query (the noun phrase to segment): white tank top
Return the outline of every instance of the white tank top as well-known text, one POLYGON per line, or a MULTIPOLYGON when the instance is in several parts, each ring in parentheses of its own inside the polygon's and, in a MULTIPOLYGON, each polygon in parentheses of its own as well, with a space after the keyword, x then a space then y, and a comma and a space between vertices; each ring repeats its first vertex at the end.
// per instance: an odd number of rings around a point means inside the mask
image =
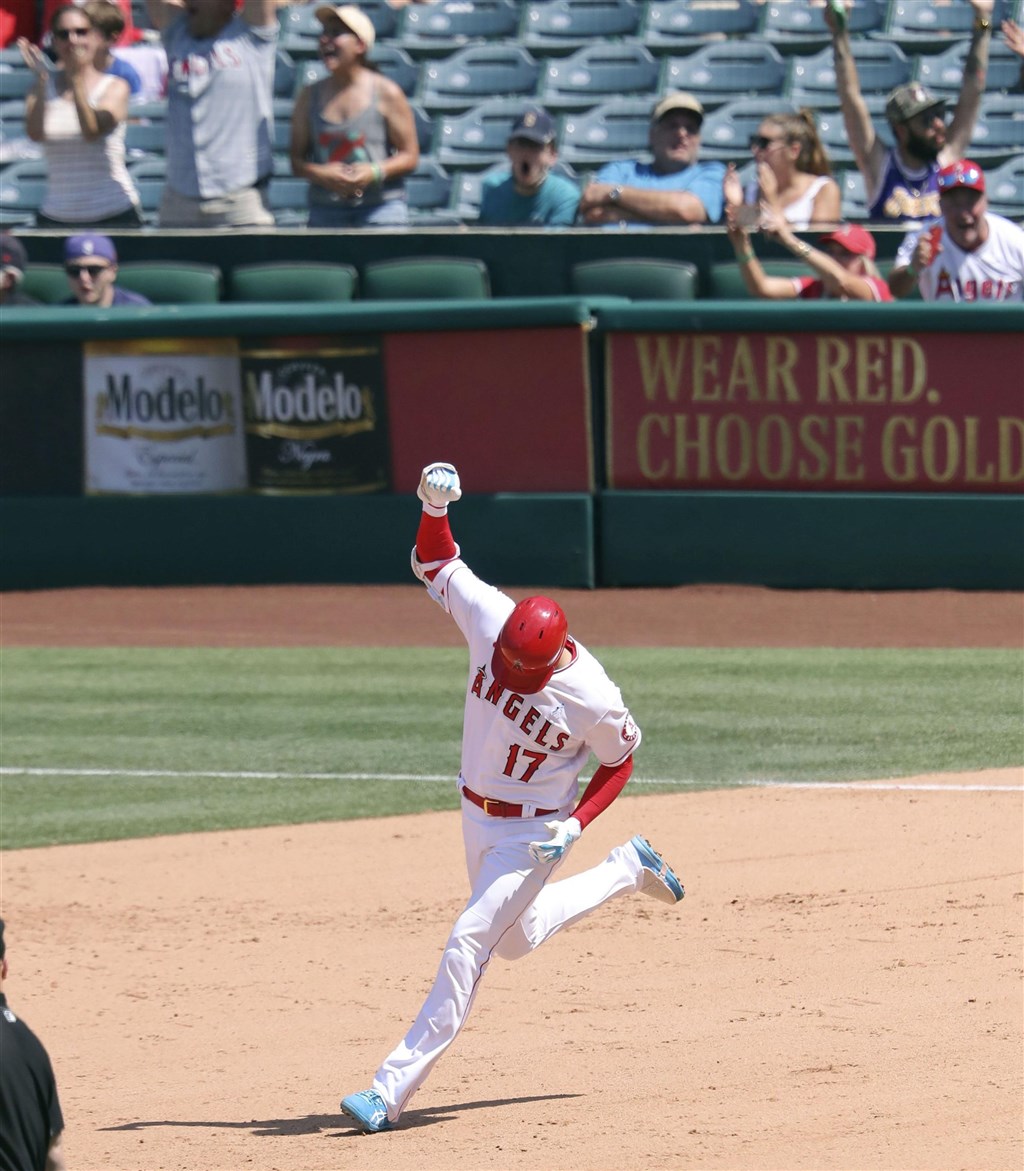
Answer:
POLYGON ((815 198, 829 180, 829 176, 817 176, 803 194, 783 208, 784 217, 794 230, 806 230, 811 224, 813 217, 813 206, 815 198))
MULTIPOLYGON (((139 203, 138 193, 128 173, 125 161, 125 126, 123 122, 111 133, 96 141, 86 141, 83 136, 76 108, 69 91, 63 96, 57 95, 54 79, 50 78, 44 112, 44 146, 48 171, 47 189, 41 208, 43 214, 54 219, 85 224, 118 215, 139 203)), ((106 73, 89 95, 89 103, 95 107, 115 78, 106 73)))

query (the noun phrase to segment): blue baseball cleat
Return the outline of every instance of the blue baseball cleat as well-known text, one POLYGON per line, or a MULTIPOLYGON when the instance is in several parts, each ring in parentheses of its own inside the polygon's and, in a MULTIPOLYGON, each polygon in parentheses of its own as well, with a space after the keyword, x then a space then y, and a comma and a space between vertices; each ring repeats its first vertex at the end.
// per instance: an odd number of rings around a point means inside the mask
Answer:
POLYGON ((366 1133, 375 1133, 392 1129, 393 1125, 389 1119, 386 1105, 379 1094, 371 1089, 346 1096, 340 1103, 341 1111, 354 1120, 366 1133))
POLYGON ((640 891, 666 903, 674 904, 683 899, 685 893, 683 885, 667 863, 653 848, 645 838, 637 835, 631 839, 631 844, 637 852, 643 869, 642 882, 640 891))

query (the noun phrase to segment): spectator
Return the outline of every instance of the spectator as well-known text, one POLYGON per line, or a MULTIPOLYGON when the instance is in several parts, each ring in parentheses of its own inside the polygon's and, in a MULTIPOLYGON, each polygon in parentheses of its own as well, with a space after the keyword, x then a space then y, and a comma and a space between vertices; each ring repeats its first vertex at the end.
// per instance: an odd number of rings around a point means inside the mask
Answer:
POLYGON ((24 1171, 65 1171, 62 1139, 64 1121, 51 1062, 45 1048, 33 1032, 8 1006, 3 988, 8 975, 3 922, 0 918, 0 1086, 0 1160, 4 1166, 24 1171))
POLYGON ((542 108, 528 107, 514 124, 506 148, 511 164, 511 174, 488 176, 484 181, 478 223, 484 226, 573 225, 581 195, 578 186, 569 179, 550 172, 557 158, 555 123, 550 115, 542 108))
POLYGON ((894 300, 874 264, 876 249, 873 237, 862 226, 847 224, 832 232, 820 236, 817 249, 797 238, 788 222, 774 210, 766 208, 763 212, 763 230, 791 252, 805 261, 814 270, 815 276, 787 277, 767 275, 751 248, 746 228, 739 223, 732 208, 727 215, 727 234, 733 246, 747 290, 754 297, 770 300, 805 299, 831 299, 881 302, 894 300))
MULTIPOLYGON (((119 48, 129 47, 141 39, 141 33, 135 28, 132 7, 132 0, 115 0, 122 13, 125 23, 117 42, 119 48)), ((82 8, 87 0, 45 0, 39 6, 42 10, 42 26, 47 27, 52 21, 52 17, 56 8, 66 3, 73 3, 82 8)))
POLYGON ((838 185, 831 175, 831 165, 818 135, 813 111, 803 108, 798 114, 778 113, 766 117, 749 141, 757 166, 757 182, 743 192, 735 167, 730 163, 724 182, 723 191, 726 203, 736 207, 746 204, 745 213, 750 221, 757 222, 761 202, 765 202, 784 217, 794 231, 803 231, 813 224, 838 223, 840 219, 841 196, 838 185))
POLYGON ((129 99, 137 97, 143 89, 142 79, 134 67, 112 51, 124 32, 126 21, 121 9, 111 0, 88 0, 83 8, 100 37, 100 44, 94 64, 99 71, 123 78, 129 85, 129 99))
POLYGON ((232 0, 147 0, 147 12, 151 25, 160 32, 168 59, 167 174, 159 214, 160 227, 196 228, 270 226, 275 222, 266 198, 273 167, 273 87, 279 25, 276 14, 279 0, 245 0, 238 15, 232 0))
POLYGON ((692 94, 677 91, 669 94, 657 104, 652 112, 649 139, 653 163, 628 160, 610 162, 600 167, 595 180, 584 188, 580 202, 579 215, 586 225, 600 225, 627 222, 666 225, 713 223, 721 219, 723 202, 722 186, 726 168, 719 162, 698 162, 701 128, 705 112, 701 104, 692 94))
POLYGON ((143 295, 120 287, 116 283, 118 268, 117 254, 113 241, 105 235, 85 234, 70 237, 64 242, 65 270, 68 276, 73 295, 61 304, 101 308, 116 306, 144 306, 152 303, 143 295))
POLYGON ((23 58, 36 75, 36 83, 26 96, 26 133, 30 139, 42 145, 47 162, 48 183, 36 220, 39 227, 138 227, 142 224, 139 196, 125 164, 125 122, 130 91, 127 81, 100 71, 94 64, 102 39, 83 8, 65 4, 54 11, 51 30, 59 67, 54 71, 42 49, 23 38, 18 42, 23 58))
POLYGON ((1024 230, 1006 218, 988 211, 984 172, 979 165, 965 158, 939 171, 938 182, 942 221, 909 234, 899 249, 888 281, 895 296, 906 296, 917 284, 924 300, 966 302, 1022 302, 1024 292, 1024 230))
POLYGON ((860 87, 847 28, 837 20, 831 5, 825 8, 825 18, 831 31, 838 93, 850 146, 866 187, 870 220, 894 222, 927 218, 938 215, 937 170, 965 155, 972 137, 984 87, 988 61, 994 0, 969 0, 976 14, 974 30, 965 62, 962 85, 951 124, 945 125, 945 102, 916 81, 896 88, 890 95, 885 110, 896 144, 887 149, 876 133, 860 87))
POLYGON ((21 241, 7 233, 1 233, 0 238, 0 307, 20 307, 39 306, 39 302, 21 291, 21 287, 27 265, 27 253, 21 241))
POLYGON ((373 22, 355 6, 320 5, 315 14, 321 24, 320 55, 329 72, 326 77, 300 90, 292 112, 290 155, 293 174, 309 181, 309 227, 330 228, 403 225, 408 223, 408 205, 404 178, 416 168, 420 155, 414 116, 406 95, 394 81, 381 75, 367 60, 376 40, 373 22))

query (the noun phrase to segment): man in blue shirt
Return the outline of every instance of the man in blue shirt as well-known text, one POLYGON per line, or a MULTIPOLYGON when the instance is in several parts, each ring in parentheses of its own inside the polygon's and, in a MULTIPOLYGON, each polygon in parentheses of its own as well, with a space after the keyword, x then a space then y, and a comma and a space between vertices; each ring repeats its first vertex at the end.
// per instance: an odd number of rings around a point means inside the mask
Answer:
POLYGON ((665 226, 714 223, 721 219, 723 206, 722 183, 726 168, 721 162, 697 162, 704 111, 700 102, 691 94, 678 91, 666 95, 653 109, 648 143, 653 161, 648 163, 630 159, 604 164, 582 193, 579 210, 580 220, 589 225, 636 223, 665 226))
POLYGON ((579 187, 569 179, 550 171, 557 157, 555 124, 550 115, 540 107, 528 107, 514 124, 506 148, 511 164, 511 173, 488 176, 484 181, 478 224, 484 226, 568 226, 574 223, 580 196, 579 187))

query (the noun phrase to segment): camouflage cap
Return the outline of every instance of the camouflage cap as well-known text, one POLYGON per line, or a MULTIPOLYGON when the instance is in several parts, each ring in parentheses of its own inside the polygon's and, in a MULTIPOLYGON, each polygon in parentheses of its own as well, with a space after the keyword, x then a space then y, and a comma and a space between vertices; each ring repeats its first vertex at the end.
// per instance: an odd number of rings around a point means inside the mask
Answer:
POLYGON ((935 95, 919 82, 912 82, 895 88, 888 97, 885 110, 887 120, 894 125, 905 123, 920 113, 930 109, 945 107, 946 99, 935 95))

